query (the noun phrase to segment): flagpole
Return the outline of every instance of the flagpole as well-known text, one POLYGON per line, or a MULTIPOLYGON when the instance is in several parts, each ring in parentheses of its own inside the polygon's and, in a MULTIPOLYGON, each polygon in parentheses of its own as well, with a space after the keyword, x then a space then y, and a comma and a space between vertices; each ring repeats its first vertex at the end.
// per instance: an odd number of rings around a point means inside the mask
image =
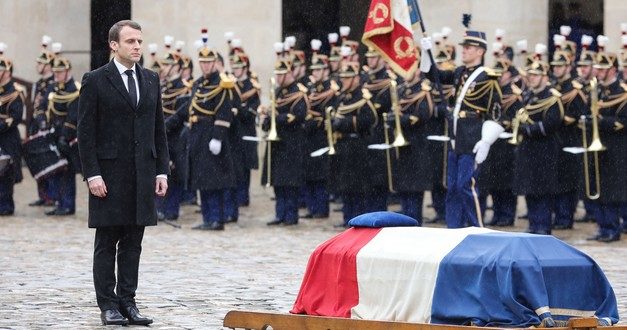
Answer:
MULTIPOLYGON (((434 70, 434 80, 435 86, 438 91, 440 98, 442 102, 447 102, 443 104, 448 104, 448 100, 445 100, 443 91, 442 86, 440 80, 440 73, 431 50, 432 49, 428 49, 427 52, 429 56, 432 66, 436 66, 436 70, 434 70)), ((427 37, 428 35, 425 28, 424 21, 419 8, 417 0, 412 0, 417 13, 418 20, 421 28, 423 37, 427 37)), ((434 112, 436 119, 438 116, 437 107, 434 112)))

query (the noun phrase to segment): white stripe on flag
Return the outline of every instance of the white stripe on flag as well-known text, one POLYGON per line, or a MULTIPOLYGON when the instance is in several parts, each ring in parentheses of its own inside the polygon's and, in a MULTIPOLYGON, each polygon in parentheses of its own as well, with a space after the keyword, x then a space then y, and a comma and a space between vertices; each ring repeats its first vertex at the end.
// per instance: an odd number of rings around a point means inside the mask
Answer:
POLYGON ((394 227, 384 229, 359 251, 357 258, 357 275, 359 304, 351 309, 351 318, 430 323, 432 302, 438 269, 442 259, 468 235, 495 232, 489 229, 474 227, 458 229, 447 229, 412 227, 394 227))
POLYGON ((412 31, 411 20, 409 14, 409 8, 406 0, 391 0, 391 4, 392 16, 395 22, 402 25, 407 31, 412 31))

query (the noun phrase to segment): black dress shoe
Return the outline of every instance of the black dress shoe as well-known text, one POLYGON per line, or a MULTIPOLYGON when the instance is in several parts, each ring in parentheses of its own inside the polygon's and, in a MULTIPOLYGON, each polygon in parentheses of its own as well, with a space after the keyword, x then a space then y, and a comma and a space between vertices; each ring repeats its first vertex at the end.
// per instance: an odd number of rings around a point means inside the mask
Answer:
POLYGON ((0 216, 10 216, 14 214, 14 211, 10 210, 3 210, 1 211, 0 212, 0 216))
POLYGON ((129 320, 121 314, 119 310, 115 309, 110 309, 101 312, 101 318, 103 325, 127 325, 129 324, 129 320))
POLYGON ((34 207, 37 206, 42 206, 47 202, 43 199, 39 199, 37 200, 36 200, 28 204, 28 206, 34 207))
POLYGON ((332 227, 337 228, 349 228, 349 225, 346 223, 342 223, 340 224, 336 224, 332 227))
POLYGON ((267 224, 268 226, 279 225, 283 223, 284 221, 280 219, 274 219, 273 221, 267 222, 267 224))
POLYGON ((283 222, 284 227, 285 226, 289 226, 296 225, 298 224, 298 220, 287 221, 287 220, 283 222))
POLYGON ((136 306, 129 306, 122 309, 122 314, 128 318, 128 324, 133 325, 148 325, 153 323, 153 320, 147 317, 141 315, 139 311, 136 306))
POLYGON ((165 220, 165 214, 163 212, 157 211, 157 219, 158 221, 162 221, 165 220))
POLYGON ((306 214, 301 216, 299 216, 299 218, 306 219, 313 219, 314 215, 313 217, 313 214, 309 213, 306 214))
POLYGON ((238 221, 238 217, 233 217, 229 216, 229 218, 228 216, 224 222, 225 223, 231 223, 236 222, 238 221))
POLYGON ((573 227, 573 225, 559 224, 553 226, 553 229, 558 230, 563 230, 572 229, 573 227))
POLYGON ((586 240, 591 241, 597 241, 604 236, 600 235, 601 234, 595 234, 597 235, 590 236, 586 238, 586 240))
POLYGON ((57 208, 56 209, 46 212, 46 215, 51 216, 64 216, 76 214, 74 210, 57 208))
POLYGON ((616 235, 607 236, 603 236, 598 239, 599 242, 603 242, 608 243, 621 240, 620 239, 620 234, 614 234, 616 235))
POLYGON ((224 230, 224 225, 222 222, 216 221, 212 221, 208 226, 206 230, 218 231, 223 230, 224 230))
POLYGON ((209 230, 209 225, 204 223, 201 223, 201 224, 194 226, 190 229, 194 230, 209 230))
POLYGON ((513 226, 514 224, 514 219, 509 220, 505 220, 501 219, 495 223, 494 226, 500 227, 504 227, 513 226))
POLYGON ((323 214, 314 214, 311 216, 315 219, 321 219, 328 218, 329 216, 329 214, 327 213, 323 214))

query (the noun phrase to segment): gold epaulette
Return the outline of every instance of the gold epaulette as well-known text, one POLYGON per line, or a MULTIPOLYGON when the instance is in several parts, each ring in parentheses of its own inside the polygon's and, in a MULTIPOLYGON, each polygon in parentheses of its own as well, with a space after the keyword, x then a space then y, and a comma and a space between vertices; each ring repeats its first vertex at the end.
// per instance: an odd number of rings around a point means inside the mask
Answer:
POLYGON ((575 80, 572 80, 572 84, 573 88, 578 89, 576 90, 581 90, 583 87, 583 85, 579 82, 575 80))
POLYGON ((21 93, 26 93, 27 91, 26 87, 25 86, 20 84, 16 82, 14 82, 13 85, 16 91, 20 92, 21 93))
POLYGON ((623 89, 626 93, 627 91, 627 83, 623 82, 621 82, 620 85, 623 89))
POLYGON ((193 87, 193 81, 189 80, 183 80, 182 82, 185 87, 185 88, 190 89, 193 87))
POLYGON ((251 76, 251 83, 253 87, 254 88, 258 90, 261 90, 261 86, 256 78, 252 78, 251 76))
POLYGON ((396 80, 397 79, 397 75, 391 70, 386 70, 387 73, 390 79, 396 80))
POLYGON ((336 92, 340 91, 340 87, 335 80, 331 80, 330 84, 330 88, 335 92, 336 92))
POLYGON ((224 89, 230 89, 235 88, 235 80, 230 77, 226 74, 224 73, 220 73, 220 81, 219 86, 224 89))
POLYGON ((511 84, 511 86, 513 94, 518 95, 518 96, 522 95, 523 91, 518 86, 514 84, 511 84))
POLYGON ((258 81, 258 74, 255 72, 251 71, 249 75, 250 75, 251 79, 258 81))
POLYGON ((428 92, 432 90, 431 82, 428 80, 423 80, 421 84, 421 90, 426 91, 428 92))
POLYGON ((77 89, 79 92, 82 86, 80 82, 76 81, 74 81, 76 89, 77 89))
POLYGON ((362 71, 365 73, 367 73, 371 70, 370 69, 367 65, 363 65, 362 67, 362 71))
POLYGON ((362 95, 364 99, 369 100, 372 98, 372 95, 368 89, 364 88, 362 90, 362 95))
POLYGON ((55 92, 50 92, 48 95, 48 100, 51 101, 55 98, 56 94, 55 92))
POLYGON ((560 92, 553 88, 551 88, 550 91, 553 96, 557 97, 561 97, 563 95, 560 92))
POLYGON ((502 75, 491 68, 488 67, 484 67, 484 71, 485 71, 488 77, 493 78, 497 78, 501 76, 502 75))
POLYGON ((297 83, 297 86, 300 92, 304 93, 308 93, 308 91, 307 87, 300 83, 297 83))

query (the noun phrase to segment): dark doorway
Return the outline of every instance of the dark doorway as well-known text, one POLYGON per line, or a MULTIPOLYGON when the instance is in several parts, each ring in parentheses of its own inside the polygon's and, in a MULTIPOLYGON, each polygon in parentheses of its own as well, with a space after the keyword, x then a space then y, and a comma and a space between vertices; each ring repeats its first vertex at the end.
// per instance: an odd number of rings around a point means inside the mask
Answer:
POLYGON ((95 69, 107 63, 109 59, 108 33, 111 26, 118 21, 131 18, 131 0, 91 0, 91 70, 95 69))
POLYGON ((351 27, 350 39, 360 41, 362 34, 370 2, 370 0, 321 0, 313 1, 291 0, 283 0, 282 5, 283 37, 294 35, 297 39, 296 48, 304 50, 309 58, 310 52, 310 39, 319 39, 323 42, 321 53, 329 54, 329 46, 327 38, 328 33, 334 32, 339 33, 339 26, 346 25, 351 27))
POLYGON ((576 42, 579 50, 582 35, 591 35, 595 40, 590 49, 596 50, 596 38, 599 34, 603 34, 603 20, 604 0, 549 0, 549 19, 548 34, 549 38, 548 43, 551 54, 554 50, 553 39, 553 34, 560 34, 560 26, 567 25, 571 27, 572 31, 568 39, 576 42))

